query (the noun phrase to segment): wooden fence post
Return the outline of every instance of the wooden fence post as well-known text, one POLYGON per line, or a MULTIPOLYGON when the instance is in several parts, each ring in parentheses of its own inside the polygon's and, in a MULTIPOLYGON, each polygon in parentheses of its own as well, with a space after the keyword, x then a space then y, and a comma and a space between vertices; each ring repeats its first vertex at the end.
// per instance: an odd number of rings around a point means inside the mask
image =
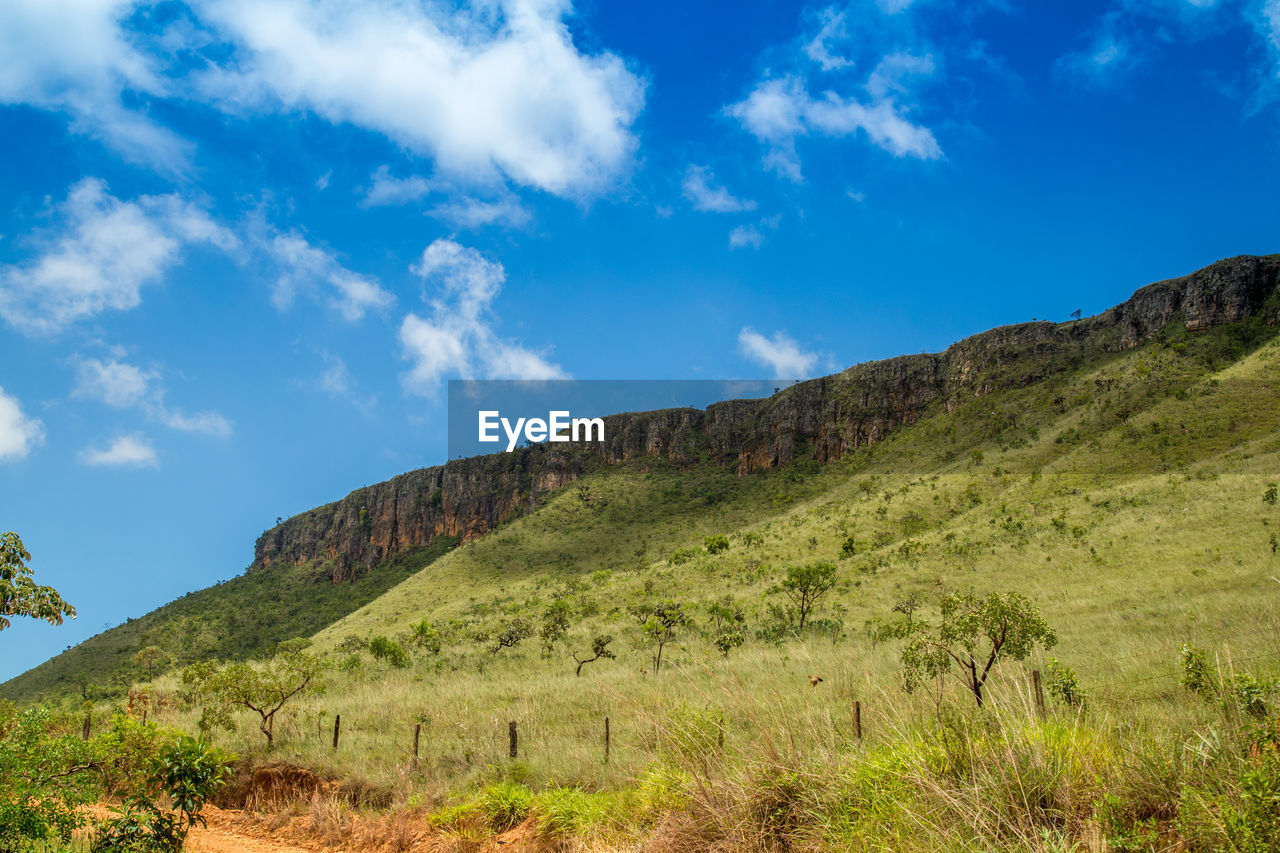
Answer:
POLYGON ((341 719, 340 714, 335 714, 332 747, 335 751, 339 746, 340 724, 341 719))
POLYGON ((1032 676, 1036 705, 1039 716, 1044 717, 1046 713, 1046 709, 1041 673, 1038 669, 1032 670, 1032 676))
POLYGON ((85 742, 90 739, 91 729, 91 712, 87 712, 84 720, 82 734, 82 738, 85 742))
POLYGON ((722 712, 719 719, 718 734, 718 749, 723 752, 724 744, 724 718, 722 712))
POLYGON ((518 752, 518 745, 517 722, 513 720, 509 722, 509 757, 513 759, 517 758, 518 752))
POLYGON ((413 758, 412 765, 415 770, 417 768, 419 759, 419 748, 421 725, 422 724, 418 723, 414 725, 413 746, 413 758))
POLYGON ((604 719, 604 763, 608 765, 610 756, 611 737, 610 728, 610 721, 608 715, 604 719))
POLYGON ((854 705, 854 727, 857 740, 861 744, 863 737, 863 733, 861 715, 861 704, 859 700, 855 700, 854 705))

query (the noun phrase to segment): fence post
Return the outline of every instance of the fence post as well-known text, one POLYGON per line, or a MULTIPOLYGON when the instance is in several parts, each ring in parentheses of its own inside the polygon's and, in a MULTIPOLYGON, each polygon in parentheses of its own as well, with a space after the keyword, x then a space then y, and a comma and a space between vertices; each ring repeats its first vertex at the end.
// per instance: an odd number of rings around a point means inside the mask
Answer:
POLYGON ((854 700, 854 727, 857 740, 861 744, 863 737, 863 733, 861 715, 861 704, 859 700, 854 700))
POLYGON ((1032 678, 1035 696, 1036 705, 1039 716, 1044 717, 1046 713, 1046 709, 1041 673, 1037 668, 1032 671, 1032 678))
POLYGON ((419 758, 419 747, 421 724, 417 723, 414 727, 413 744, 413 755, 412 768, 417 769, 419 758))
POLYGON ((513 759, 517 758, 518 752, 518 745, 517 722, 513 720, 509 722, 509 757, 513 759))
POLYGON ((608 715, 604 719, 604 763, 608 765, 610 756, 611 737, 610 730, 610 721, 608 715))
POLYGON ((82 735, 82 739, 86 741, 90 739, 91 729, 91 712, 86 712, 86 714, 83 725, 82 735))
POLYGON ((724 748, 724 717, 722 712, 719 719, 718 734, 718 749, 722 752, 724 748))
POLYGON ((341 719, 340 714, 335 714, 332 747, 335 751, 339 746, 340 724, 341 719))

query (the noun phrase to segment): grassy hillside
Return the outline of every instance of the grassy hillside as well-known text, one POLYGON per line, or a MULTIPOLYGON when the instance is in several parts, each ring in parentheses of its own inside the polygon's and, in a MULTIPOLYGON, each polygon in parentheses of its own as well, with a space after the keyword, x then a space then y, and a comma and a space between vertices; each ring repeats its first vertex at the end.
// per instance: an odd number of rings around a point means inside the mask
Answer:
POLYGON ((138 650, 153 645, 162 647, 178 665, 211 658, 242 659, 257 656, 283 640, 312 634, 424 568, 455 545, 457 541, 442 537, 428 547, 400 554, 353 582, 332 585, 325 574, 306 566, 282 567, 249 572, 209 588, 193 592, 147 614, 101 633, 0 686, 0 697, 26 703, 41 697, 98 697, 119 694, 146 671, 133 661, 138 650))
MULTIPOLYGON (((1280 674, 1280 560, 1271 536, 1280 530, 1280 508, 1263 500, 1268 483, 1280 480, 1280 347, 1267 329, 1221 329, 1197 335, 1178 333, 1024 390, 997 392, 935 414, 880 444, 824 467, 804 463, 742 479, 723 469, 642 462, 590 475, 529 515, 453 552, 316 634, 316 646, 337 653, 328 694, 298 704, 277 727, 293 757, 401 792, 407 798, 439 802, 513 772, 535 787, 554 784, 612 791, 635 781, 681 747, 670 739, 712 721, 740 756, 775 738, 769 749, 835 760, 851 748, 850 703, 865 703, 869 744, 902 737, 903 720, 934 714, 937 696, 903 694, 895 647, 872 643, 867 629, 913 592, 932 602, 949 590, 1018 591, 1038 603, 1061 640, 1051 654, 1077 670, 1094 714, 1163 732, 1198 725, 1218 712, 1178 686, 1178 647, 1187 639, 1210 648, 1224 666, 1270 675, 1280 674), (787 565, 829 560, 838 566, 839 585, 818 607, 819 625, 795 637, 780 628, 775 612, 786 602, 776 589, 787 565), (668 648, 659 675, 630 607, 662 599, 680 601, 694 618, 668 648), (439 653, 418 650, 404 670, 375 661, 360 649, 369 636, 386 635, 408 642, 411 622, 429 619, 444 637, 439 653), (569 603, 572 625, 567 638, 545 653, 537 633, 513 648, 492 649, 503 628, 522 618, 535 628, 556 598, 569 603), (742 609, 746 644, 723 657, 712 645, 718 602, 742 609), (601 632, 612 634, 616 660, 597 660, 575 678, 575 661, 601 632), (426 758, 412 780, 405 776, 409 731, 421 723, 426 758), (521 760, 515 769, 504 763, 508 719, 520 723, 521 760), (332 752, 327 728, 336 712, 343 716, 344 747, 332 752), (609 765, 600 760, 604 716, 612 718, 613 750, 609 765), (710 535, 727 535, 729 550, 711 555, 702 545, 710 535)), ((1016 705, 1026 689, 1026 667, 1010 664, 998 677, 997 693, 1016 705)), ((227 742, 252 752, 259 738, 247 718, 227 742)), ((943 703, 963 708, 967 697, 949 682, 943 703)))

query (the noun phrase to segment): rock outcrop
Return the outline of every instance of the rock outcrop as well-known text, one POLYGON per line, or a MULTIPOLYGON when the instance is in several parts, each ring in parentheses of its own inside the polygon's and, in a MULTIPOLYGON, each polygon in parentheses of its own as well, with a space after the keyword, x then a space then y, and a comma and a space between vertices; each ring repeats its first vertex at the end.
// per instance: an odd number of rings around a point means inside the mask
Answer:
POLYGON ((857 365, 835 375, 800 383, 765 399, 724 401, 702 410, 682 409, 612 415, 606 419, 606 441, 583 450, 540 445, 512 452, 471 458, 409 472, 286 520, 258 538, 252 570, 283 563, 315 563, 335 582, 352 578, 398 552, 445 535, 471 540, 537 503, 539 494, 568 484, 590 468, 654 455, 689 464, 700 459, 735 465, 741 475, 783 464, 806 454, 824 463, 859 447, 878 442, 895 429, 916 421, 935 406, 951 407, 997 388, 1027 385, 1099 351, 1127 349, 1146 340, 1177 320, 1192 332, 1239 321, 1274 309, 1280 280, 1280 255, 1227 259, 1187 276, 1149 285, 1122 304, 1096 316, 1066 323, 1034 322, 998 328, 960 341, 941 353, 900 357, 857 365))

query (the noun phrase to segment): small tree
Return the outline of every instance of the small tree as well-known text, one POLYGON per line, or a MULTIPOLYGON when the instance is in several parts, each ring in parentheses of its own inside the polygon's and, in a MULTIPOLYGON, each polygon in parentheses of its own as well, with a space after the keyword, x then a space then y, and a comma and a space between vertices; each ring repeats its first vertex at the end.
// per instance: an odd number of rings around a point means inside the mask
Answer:
POLYGON ((572 614, 572 607, 567 600, 561 598, 552 602, 544 611, 540 633, 546 652, 550 653, 554 648, 556 643, 564 638, 570 627, 570 618, 572 614))
POLYGON ((642 631, 656 646, 654 658, 654 675, 659 674, 664 648, 673 638, 678 628, 688 623, 688 617, 681 603, 666 601, 653 606, 642 626, 642 631))
POLYGON ((715 535, 706 538, 704 544, 706 551, 710 554, 717 554, 729 549, 730 543, 727 537, 723 535, 715 535))
POLYGON ((442 648, 442 637, 439 631, 433 623, 425 618, 411 626, 410 644, 426 651, 431 654, 438 654, 442 648))
POLYGON ((172 661, 172 657, 160 647, 152 645, 144 648, 137 652, 134 657, 134 663, 146 670, 148 682, 153 680, 155 671, 159 668, 169 665, 172 661))
POLYGON ((0 631, 8 628, 11 623, 8 617, 19 616, 40 619, 54 625, 61 625, 64 617, 74 618, 76 614, 75 608, 63 600, 57 591, 51 587, 34 584, 32 571, 27 564, 31 558, 17 534, 13 532, 0 533, 0 631))
POLYGON ((407 651, 397 642, 385 636, 378 635, 370 639, 368 646, 371 655, 377 660, 386 662, 396 668, 408 668, 411 664, 411 659, 407 651))
POLYGON ((592 642, 592 657, 580 658, 575 653, 573 657, 577 664, 574 676, 580 676, 583 666, 600 659, 615 659, 615 655, 608 647, 614 638, 610 635, 596 635, 592 642))
POLYGON ((319 657, 305 651, 307 640, 292 640, 278 645, 276 654, 271 660, 259 663, 242 662, 221 666, 211 661, 190 665, 183 671, 182 680, 190 698, 203 705, 200 729, 207 731, 216 726, 232 729, 231 712, 240 707, 253 711, 260 716, 260 730, 270 747, 274 743, 273 724, 275 715, 291 700, 305 694, 323 693, 322 675, 323 663, 319 657))
POLYGON ((980 708, 983 703, 983 688, 994 664, 1004 657, 1023 660, 1038 646, 1049 649, 1057 643, 1056 635, 1029 600, 1016 593, 994 593, 983 598, 971 593, 947 595, 941 602, 941 621, 935 624, 923 619, 906 620, 885 626, 881 631, 881 637, 906 640, 901 654, 906 690, 911 692, 922 683, 949 672, 953 664, 959 667, 962 679, 980 708))
POLYGON ((836 566, 830 563, 814 563, 803 566, 793 566, 788 568, 786 577, 781 584, 781 590, 792 602, 797 611, 797 630, 802 631, 809 615, 818 601, 836 584, 836 566))
POLYGON ((713 642, 714 645, 724 658, 728 658, 730 651, 743 645, 745 641, 744 633, 740 630, 736 629, 731 629, 720 632, 715 638, 713 642))
POLYGON ((517 618, 505 623, 499 632, 491 651, 494 655, 503 648, 512 648, 533 634, 533 629, 527 620, 517 618))

